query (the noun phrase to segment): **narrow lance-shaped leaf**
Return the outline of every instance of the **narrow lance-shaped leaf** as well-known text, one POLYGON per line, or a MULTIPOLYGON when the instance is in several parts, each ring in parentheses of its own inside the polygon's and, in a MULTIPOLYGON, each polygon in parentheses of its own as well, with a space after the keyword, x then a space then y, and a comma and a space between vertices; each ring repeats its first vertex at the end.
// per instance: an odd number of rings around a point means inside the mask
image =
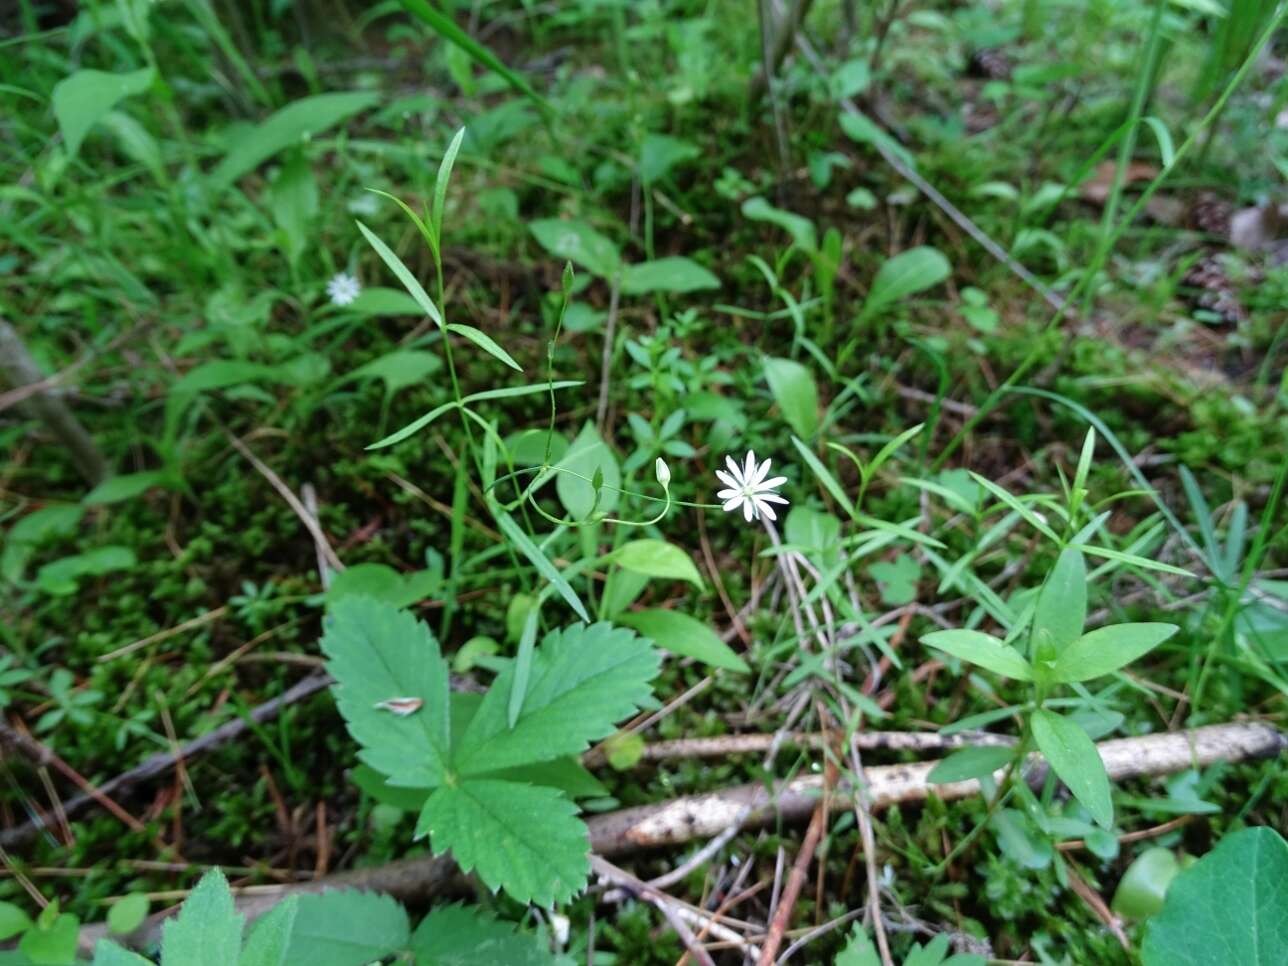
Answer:
POLYGON ((571 586, 542 551, 513 519, 510 515, 495 505, 492 511, 502 532, 530 562, 541 575, 553 585, 555 589, 583 621, 590 622, 589 613, 571 586))
POLYGON ((456 323, 448 323, 446 329, 461 335, 492 356, 511 368, 522 373, 522 369, 507 352, 488 335, 475 327, 456 323))
POLYGON ((1034 711, 1031 721, 1033 735, 1038 747, 1055 773, 1102 827, 1109 828, 1113 825, 1113 809, 1109 780, 1096 746, 1082 728, 1070 719, 1045 709, 1034 711))
POLYGON ((1039 592, 1031 630, 1033 645, 1031 656, 1034 660, 1048 660, 1059 655, 1082 634, 1087 612, 1087 580, 1084 557, 1078 549, 1070 547, 1062 551, 1039 592))
POLYGON ((1028 663, 1018 651, 1001 640, 985 633, 966 629, 955 629, 935 632, 921 638, 923 643, 966 661, 1007 677, 1023 681, 1032 681, 1032 670, 1028 663))
POLYGON ((1052 670, 1054 681, 1070 683, 1090 680, 1112 672, 1129 664, 1175 634, 1180 629, 1175 625, 1164 623, 1127 623, 1100 628, 1080 637, 1061 653, 1052 670))
POLYGON ((425 313, 432 320, 441 328, 444 323, 440 312, 419 282, 398 256, 377 236, 360 221, 356 223, 363 235, 425 313))

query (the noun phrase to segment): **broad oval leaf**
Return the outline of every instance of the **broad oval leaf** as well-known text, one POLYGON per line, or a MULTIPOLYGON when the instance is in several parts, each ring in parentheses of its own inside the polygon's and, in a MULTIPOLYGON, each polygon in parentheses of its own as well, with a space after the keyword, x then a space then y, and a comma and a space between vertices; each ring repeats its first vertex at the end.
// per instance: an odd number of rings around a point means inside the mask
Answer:
POLYGON ((365 364, 342 378, 339 383, 363 379, 379 379, 384 382, 386 394, 392 395, 402 389, 424 382, 427 378, 440 370, 443 364, 437 355, 421 350, 395 350, 365 364))
POLYGON ((593 422, 588 420, 558 465, 560 470, 556 482, 557 493, 569 516, 578 521, 587 519, 593 511, 600 514, 612 512, 618 506, 621 477, 617 459, 597 431, 593 422), (602 483, 596 500, 596 489, 593 483, 597 473, 602 476, 602 483))
POLYGON ((433 787, 445 780, 448 770, 450 730, 448 667, 428 626, 388 603, 364 596, 349 596, 335 602, 325 620, 321 648, 328 658, 328 670, 335 679, 332 689, 352 737, 363 747, 359 757, 388 778, 393 786, 433 787), (423 703, 414 713, 399 716, 382 706, 396 698, 413 698, 423 703))
POLYGON ((321 94, 296 100, 236 139, 223 159, 207 178, 212 193, 222 192, 237 179, 282 150, 320 133, 378 102, 381 95, 369 92, 342 92, 321 94))
POLYGON ((1009 678, 1024 681, 1032 681, 1032 670, 1028 663, 1018 651, 994 636, 978 631, 962 629, 937 631, 920 638, 924 644, 1009 678))
POLYGON ((764 362, 765 375, 772 393, 785 419, 796 435, 806 441, 812 439, 819 427, 818 407, 819 403, 818 390, 813 376, 806 367, 790 359, 767 357, 764 362))
POLYGON ((612 241, 582 221, 557 219, 535 220, 529 224, 529 229, 540 244, 550 253, 560 258, 568 259, 599 277, 610 278, 615 276, 620 266, 620 257, 617 247, 612 241))
POLYGON ((153 83, 154 71, 149 67, 135 71, 119 74, 90 69, 79 70, 55 85, 52 94, 52 104, 69 156, 75 156, 85 136, 93 125, 106 117, 115 105, 125 98, 146 91, 153 83))
POLYGON ((628 542, 616 551, 612 558, 618 565, 633 572, 651 577, 667 578, 687 581, 700 588, 704 585, 701 576, 690 555, 679 547, 666 541, 653 539, 641 539, 628 542))
POLYGON ((636 295, 657 292, 681 294, 701 290, 718 288, 720 284, 718 278, 705 268, 687 257, 673 256, 626 266, 621 275, 621 292, 625 295, 636 295))
POLYGON ((146 471, 143 472, 117 475, 106 480, 96 486, 82 499, 86 505, 108 504, 126 501, 155 487, 168 485, 171 477, 164 471, 146 471))
POLYGON ((935 248, 923 246, 907 250, 886 261, 878 271, 861 312, 861 318, 868 319, 893 303, 935 286, 947 279, 950 273, 950 265, 946 257, 935 248))
POLYGON ((1074 795, 1089 811, 1096 822, 1107 829, 1113 825, 1113 809, 1109 780, 1096 746, 1082 728, 1070 719, 1045 709, 1039 709, 1032 715, 1031 724, 1034 738, 1040 750, 1055 773, 1074 795))
POLYGON ((1142 949, 1143 966, 1213 966, 1220 963, 1242 966, 1279 966, 1288 961, 1288 842, 1271 827, 1254 827, 1227 834, 1212 851, 1172 881, 1162 910, 1150 920, 1142 949))
POLYGON ((663 649, 675 654, 693 658, 711 666, 743 673, 749 672, 750 668, 707 624, 679 611, 663 609, 651 609, 620 614, 614 620, 633 628, 663 649))
POLYGON ((1110 673, 1132 662, 1175 634, 1179 629, 1176 625, 1165 623, 1127 623, 1099 628, 1080 637, 1061 653, 1052 670, 1054 681, 1067 683, 1085 681, 1110 673))

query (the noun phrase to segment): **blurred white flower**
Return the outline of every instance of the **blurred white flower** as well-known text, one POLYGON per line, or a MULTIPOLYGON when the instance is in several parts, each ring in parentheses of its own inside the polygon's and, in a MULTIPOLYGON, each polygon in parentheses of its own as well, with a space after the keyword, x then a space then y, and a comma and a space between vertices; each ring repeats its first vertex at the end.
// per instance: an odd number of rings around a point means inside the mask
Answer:
POLYGON ((727 487, 717 492, 717 498, 722 501, 725 512, 733 512, 742 507, 744 517, 747 522, 765 517, 772 521, 776 519, 776 515, 770 504, 775 503, 787 505, 789 501, 776 493, 776 488, 787 482, 787 478, 781 476, 766 480, 772 461, 768 459, 758 465, 753 451, 749 451, 741 468, 730 455, 726 457, 727 472, 716 470, 717 479, 727 487))
POLYGON ((551 931, 557 945, 561 948, 567 945, 570 933, 570 918, 556 913, 551 913, 549 916, 551 931))
POLYGON ((326 292, 332 303, 337 306, 346 306, 354 302, 361 292, 361 286, 356 277, 350 274, 342 272, 332 277, 326 285, 326 292))

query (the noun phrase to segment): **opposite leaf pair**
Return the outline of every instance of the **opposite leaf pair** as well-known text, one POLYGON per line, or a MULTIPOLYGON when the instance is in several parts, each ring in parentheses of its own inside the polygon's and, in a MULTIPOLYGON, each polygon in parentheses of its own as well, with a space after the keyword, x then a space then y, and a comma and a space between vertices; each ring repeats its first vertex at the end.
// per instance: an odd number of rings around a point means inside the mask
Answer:
POLYGON ((359 757, 393 787, 422 790, 426 794, 416 829, 417 838, 429 835, 436 855, 450 849, 461 869, 475 870, 491 889, 503 888, 516 899, 547 905, 567 900, 585 885, 589 871, 587 830, 554 774, 543 777, 542 764, 568 766, 566 759, 613 732, 615 724, 647 702, 660 664, 658 652, 632 632, 603 623, 572 626, 549 634, 535 652, 511 728, 511 699, 516 690, 516 663, 507 665, 484 696, 450 693, 448 666, 430 629, 411 615, 372 598, 352 597, 339 601, 328 615, 322 647, 328 657, 338 707, 361 750, 359 757), (389 702, 396 698, 404 708, 419 702, 409 714, 391 711, 389 702))
POLYGON ((1053 770, 1102 827, 1109 828, 1114 820, 1108 776, 1090 735, 1075 721, 1042 707, 1051 687, 1091 680, 1111 673, 1136 660, 1173 635, 1179 628, 1167 623, 1130 623, 1107 626, 1084 634, 1087 611, 1087 577, 1083 552, 1075 546, 1064 549, 1044 583, 1033 612, 1029 659, 1002 639, 978 631, 961 629, 936 632, 921 638, 926 645, 1008 678, 1033 684, 1035 709, 1029 718, 1033 739, 1053 770))

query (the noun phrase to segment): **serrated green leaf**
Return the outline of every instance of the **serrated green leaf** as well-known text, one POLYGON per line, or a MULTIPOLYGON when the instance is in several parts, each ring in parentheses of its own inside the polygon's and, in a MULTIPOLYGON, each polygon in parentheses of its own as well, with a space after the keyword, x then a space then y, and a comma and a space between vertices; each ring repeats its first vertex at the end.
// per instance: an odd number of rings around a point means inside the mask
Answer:
POLYGON ((1164 623, 1128 623, 1108 626, 1094 630, 1078 638, 1061 653, 1052 670, 1053 680, 1066 683, 1085 681, 1110 673, 1132 662, 1175 634, 1180 629, 1175 625, 1164 623))
POLYGON ((862 924, 855 924, 851 932, 849 941, 837 956, 834 966, 881 966, 881 959, 871 939, 868 935, 862 924))
POLYGON ((591 625, 574 625, 549 633, 534 652, 531 672, 519 715, 512 730, 509 726, 508 706, 515 670, 511 664, 498 675, 469 726, 452 750, 452 761, 457 772, 466 777, 582 752, 593 741, 611 734, 617 722, 635 712, 651 695, 650 683, 659 670, 659 653, 629 630, 602 622, 591 625))
POLYGON ((1050 653, 1057 657, 1082 634, 1087 612, 1087 578, 1083 554, 1078 549, 1070 547, 1062 551, 1040 590, 1034 614, 1031 633, 1034 641, 1033 658, 1038 661, 1039 647, 1045 642, 1050 653))
POLYGON ((236 911, 231 893, 223 873, 217 868, 206 873, 183 904, 177 916, 163 924, 161 948, 161 966, 226 966, 239 960, 244 917, 236 911))
POLYGON ((712 667, 723 668, 741 673, 748 673, 750 668, 707 624, 683 612, 666 609, 650 609, 619 614, 616 618, 616 622, 633 628, 663 649, 680 656, 691 657, 712 667))
POLYGON ((442 329, 443 319, 438 308, 412 273, 398 256, 384 242, 359 221, 356 223, 360 231, 385 264, 404 286, 410 295, 425 314, 442 329))
POLYGON ((681 294, 720 287, 719 279, 708 270, 692 260, 682 256, 672 256, 636 264, 628 265, 621 272, 621 294, 626 295, 637 295, 658 292, 681 294))
POLYGON ((1012 647, 992 635, 972 630, 956 629, 935 632, 921 637, 922 642, 966 661, 1007 677, 1023 681, 1032 680, 1032 671, 1027 661, 1012 647))
POLYGON ((544 947, 536 936, 517 932, 513 923, 500 921, 478 906, 436 905, 421 922, 412 937, 411 946, 418 966, 552 966, 560 960, 544 947))
POLYGON ((1034 739, 1054 772, 1073 794, 1091 813, 1096 822, 1106 829, 1113 826, 1113 807, 1108 777, 1096 746, 1082 728, 1070 719, 1045 709, 1038 709, 1032 716, 1031 723, 1034 739))
POLYGON ((1234 966, 1279 966, 1288 961, 1288 842, 1271 827, 1254 827, 1227 834, 1210 853, 1172 880, 1162 909, 1149 923, 1142 949, 1143 966, 1234 966))
POLYGON ((446 329, 461 335, 508 367, 522 373, 523 370, 504 349, 485 333, 472 326, 455 323, 448 323, 446 329))
MULTIPOLYGON (((521 902, 535 902, 546 907, 567 900, 584 887, 589 871, 589 837, 585 824, 577 818, 574 804, 556 789, 491 779, 471 778, 454 785, 439 787, 429 798, 417 823, 416 838, 429 834, 435 855, 449 850, 463 872, 475 871, 490 889, 502 889, 521 902)), ((502 690, 495 684, 490 694, 502 690)))
POLYGON ((321 646, 328 659, 328 670, 337 682, 331 688, 351 734, 362 747, 359 758, 389 778, 391 784, 414 787, 433 787, 445 780, 448 768, 450 741, 449 671, 435 638, 428 626, 389 604, 368 597, 356 596, 338 600, 327 615, 321 646), (409 714, 402 716, 379 705, 396 698, 419 699, 423 706, 409 714))
POLYGON ((688 581, 700 589, 704 586, 701 576, 690 555, 676 545, 658 539, 640 539, 626 543, 613 554, 613 561, 623 568, 645 576, 688 581))
POLYGON ((292 966, 287 958, 300 898, 296 896, 289 896, 255 921, 251 928, 237 966, 292 966))
POLYGON ((290 935, 290 944, 284 963, 288 966, 361 966, 405 950, 410 940, 410 923, 403 907, 390 896, 349 890, 339 890, 301 896, 290 935))

